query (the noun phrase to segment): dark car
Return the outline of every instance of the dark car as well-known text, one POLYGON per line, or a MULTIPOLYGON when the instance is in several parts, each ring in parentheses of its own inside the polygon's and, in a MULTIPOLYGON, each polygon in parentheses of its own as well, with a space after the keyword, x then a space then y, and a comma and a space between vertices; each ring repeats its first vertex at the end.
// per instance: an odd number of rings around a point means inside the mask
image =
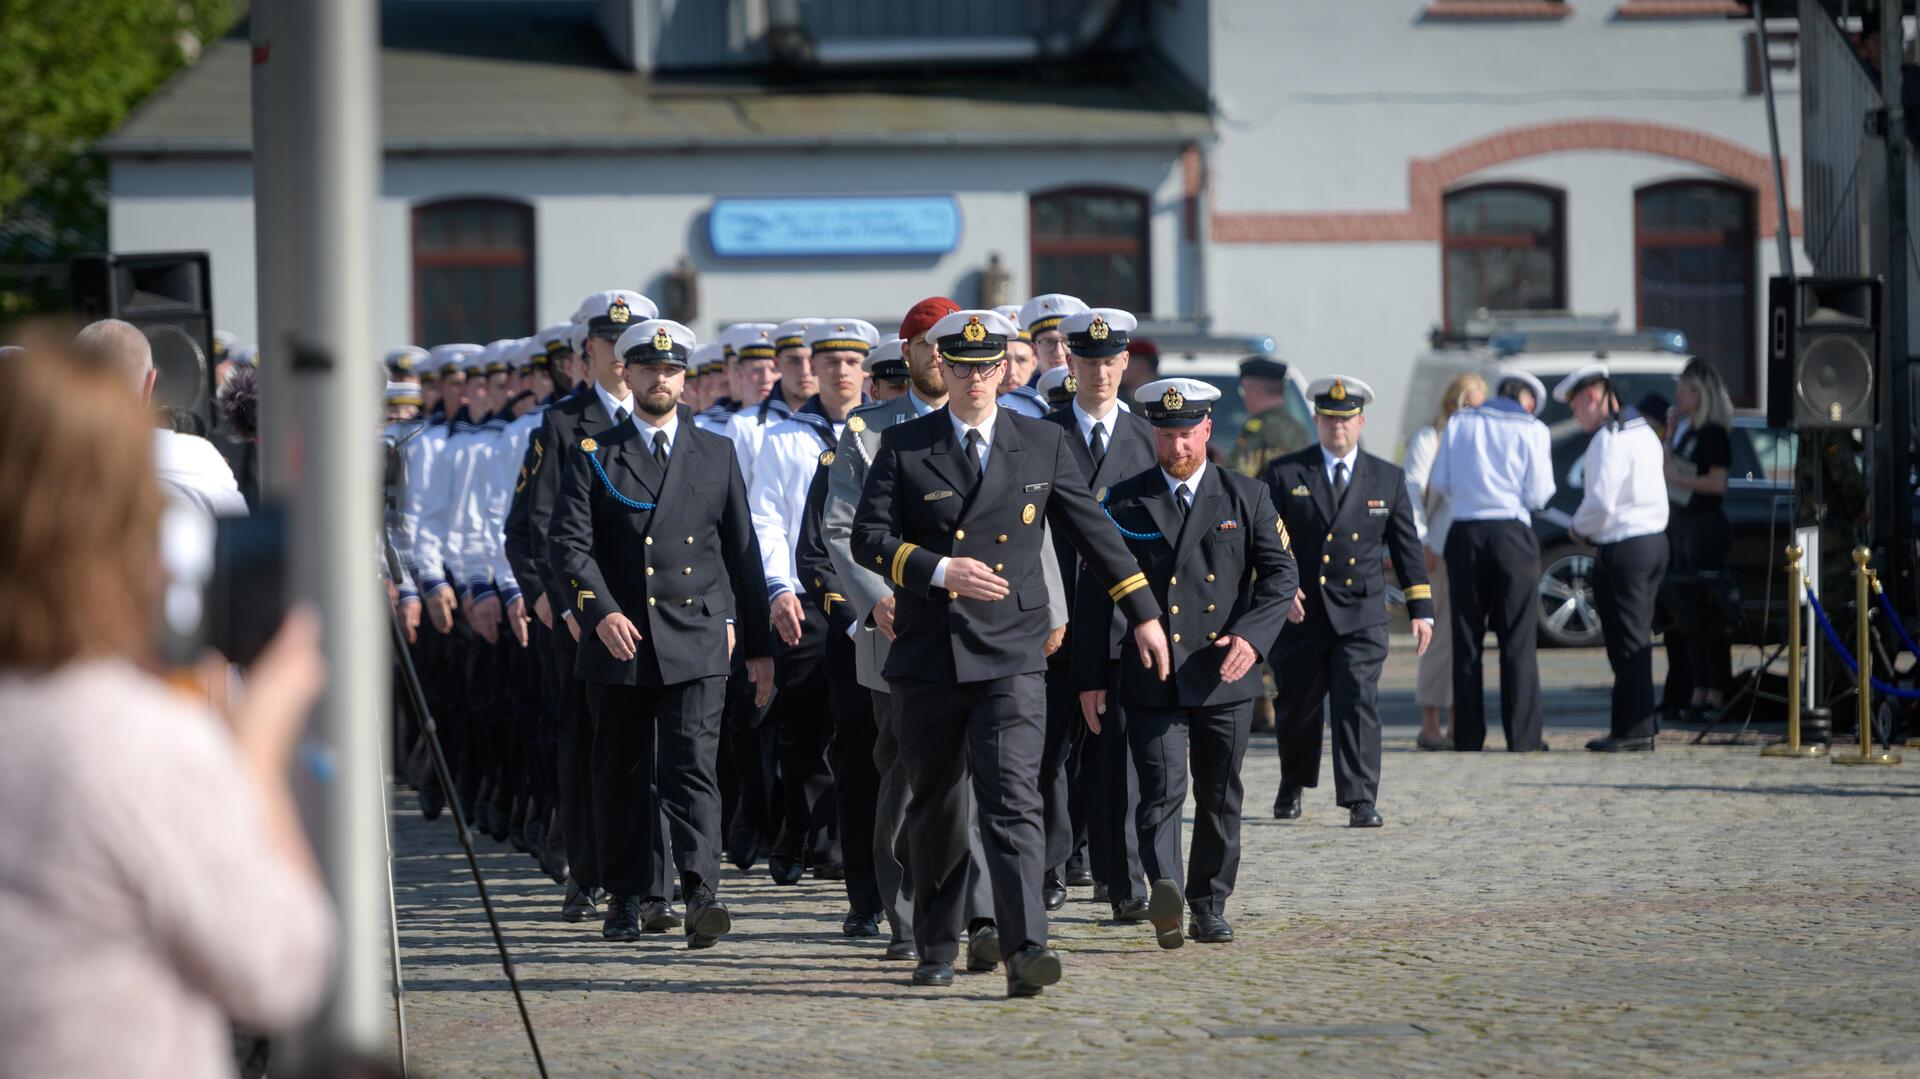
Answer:
MULTIPOLYGON (((1731 433, 1732 463, 1724 506, 1731 526, 1732 544, 1727 569, 1740 589, 1745 625, 1734 628, 1734 640, 1749 644, 1766 632, 1769 596, 1776 606, 1784 600, 1783 551, 1792 538, 1790 495, 1793 476, 1794 440, 1791 432, 1767 428, 1762 417, 1735 417, 1731 433)), ((1538 593, 1541 642, 1557 646, 1582 647, 1600 644, 1601 631, 1592 591, 1593 549, 1570 538, 1568 524, 1583 495, 1583 457, 1591 437, 1568 418, 1552 426, 1553 460, 1557 490, 1546 511, 1534 515, 1534 529, 1542 550, 1542 576, 1538 593)))

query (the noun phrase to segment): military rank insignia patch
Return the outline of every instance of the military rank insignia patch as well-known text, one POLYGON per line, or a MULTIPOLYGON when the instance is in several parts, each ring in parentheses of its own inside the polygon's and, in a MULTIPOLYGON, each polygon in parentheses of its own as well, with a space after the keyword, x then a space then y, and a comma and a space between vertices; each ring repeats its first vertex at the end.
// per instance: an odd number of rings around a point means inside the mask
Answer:
POLYGON ((1277 532, 1283 547, 1290 551, 1290 537, 1285 525, 1283 518, 1276 518, 1276 526, 1277 532))
POLYGON ((1215 529, 1218 531, 1225 531, 1236 530, 1240 528, 1239 523, 1235 520, 1231 519, 1227 519, 1220 522, 1215 529))
POLYGON ((1370 499, 1366 501, 1369 509, 1386 507, 1386 501, 1378 499, 1370 499))
POLYGON ((1310 490, 1304 485, 1298 485, 1290 490, 1290 495, 1298 497, 1303 497, 1310 496, 1310 490))

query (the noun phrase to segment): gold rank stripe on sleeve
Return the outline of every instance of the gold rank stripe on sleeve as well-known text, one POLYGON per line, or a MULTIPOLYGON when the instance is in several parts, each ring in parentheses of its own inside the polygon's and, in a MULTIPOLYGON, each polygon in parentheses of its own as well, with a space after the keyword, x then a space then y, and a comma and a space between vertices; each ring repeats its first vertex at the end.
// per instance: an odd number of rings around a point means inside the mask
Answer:
POLYGON ((597 598, 596 593, 588 590, 581 590, 576 593, 577 608, 583 612, 587 600, 597 598))
POLYGON ((832 606, 837 602, 843 604, 846 602, 846 598, 841 594, 833 592, 825 592, 823 598, 824 613, 831 614, 832 606))
POLYGON ((1116 603, 1126 596, 1148 585, 1148 581, 1144 573, 1137 573, 1113 585, 1109 590, 1110 599, 1116 603))
POLYGON ((918 549, 918 545, 903 541, 896 550, 893 556, 890 569, 890 575, 896 586, 906 587, 903 577, 903 573, 908 559, 912 551, 918 549))
POLYGON ((1407 587, 1403 591, 1406 601, 1430 600, 1432 596, 1431 584, 1420 584, 1407 587))

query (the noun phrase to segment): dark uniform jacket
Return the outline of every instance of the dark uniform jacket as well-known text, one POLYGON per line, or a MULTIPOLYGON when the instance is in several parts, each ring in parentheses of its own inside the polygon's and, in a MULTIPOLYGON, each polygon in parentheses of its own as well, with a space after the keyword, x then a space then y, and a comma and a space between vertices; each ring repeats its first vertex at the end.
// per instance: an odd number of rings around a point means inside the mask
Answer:
POLYGON ((856 561, 888 577, 896 588, 895 637, 883 672, 888 676, 959 684, 1045 670, 1043 643, 1049 631, 1048 596, 1041 559, 1042 519, 1084 553, 1087 574, 1113 598, 1131 624, 1159 616, 1159 608, 1120 537, 1095 502, 1061 427, 998 410, 985 476, 978 475, 955 433, 951 413, 945 408, 885 429, 852 523, 851 549, 856 561), (944 556, 971 557, 993 567, 1010 585, 1010 594, 997 602, 967 600, 931 584, 935 567, 944 556))
MULTIPOLYGON (((1143 667, 1131 636, 1122 644, 1118 703, 1127 707, 1166 708, 1218 705, 1253 699, 1263 688, 1257 667, 1230 684, 1220 681, 1220 668, 1229 650, 1217 647, 1219 637, 1242 636, 1264 660, 1282 630, 1297 586, 1297 573, 1286 531, 1265 485, 1213 465, 1204 469, 1189 513, 1183 518, 1158 463, 1112 487, 1106 510, 1148 578, 1152 592, 1168 614, 1167 627, 1174 677, 1164 683, 1143 667)), ((1074 686, 1077 691, 1106 689, 1111 661, 1098 641, 1077 639, 1073 657, 1074 686)), ((1073 621, 1082 624, 1100 624, 1110 616, 1113 605, 1102 591, 1089 587, 1076 595, 1073 621)))
POLYGON ((577 382, 572 393, 548 406, 529 443, 504 528, 504 551, 530 605, 539 594, 546 594, 556 620, 568 606, 572 591, 553 569, 548 538, 565 451, 578 442, 582 425, 595 432, 603 431, 612 424, 589 380, 577 382))
POLYGON ((839 578, 839 573, 831 558, 822 527, 823 514, 829 486, 829 469, 834 458, 834 450, 822 452, 821 461, 809 486, 795 554, 795 572, 802 584, 810 611, 809 619, 822 612, 826 617, 826 633, 830 642, 836 633, 844 638, 853 619, 854 609, 848 602, 839 578))
MULTIPOLYGON (((1070 404, 1047 415, 1043 420, 1060 426, 1083 474, 1089 476, 1089 486, 1098 501, 1119 481, 1157 464, 1151 425, 1143 418, 1118 407, 1112 436, 1100 465, 1096 468, 1088 444, 1081 436, 1076 416, 1070 404)), ((1064 586, 1069 603, 1073 603, 1080 564, 1079 555, 1064 536, 1057 533, 1053 536, 1064 586)), ((1111 659, 1120 656, 1121 641, 1129 636, 1127 623, 1116 614, 1108 620, 1107 653, 1111 659)), ((1067 637, 1062 650, 1070 655, 1078 628, 1096 625, 1076 618, 1070 619, 1067 637)))
POLYGON ((564 594, 582 627, 575 673, 585 681, 630 685, 660 685, 729 674, 726 621, 735 618, 740 652, 745 659, 771 656, 769 605, 761 559, 731 441, 699 429, 682 415, 666 473, 663 477, 635 423, 578 438, 566 451, 558 498, 551 524, 551 556, 557 572, 573 586, 564 594), (615 660, 593 631, 611 613, 624 613, 641 635, 634 661, 615 660), (635 508, 630 502, 655 505, 653 509, 635 508))
POLYGON ((1263 477, 1289 533, 1300 570, 1306 620, 1301 628, 1345 634, 1387 622, 1382 551, 1390 556, 1412 618, 1433 618, 1431 595, 1402 470, 1387 461, 1363 452, 1357 454, 1345 501, 1336 510, 1322 448, 1318 443, 1270 462, 1263 477))

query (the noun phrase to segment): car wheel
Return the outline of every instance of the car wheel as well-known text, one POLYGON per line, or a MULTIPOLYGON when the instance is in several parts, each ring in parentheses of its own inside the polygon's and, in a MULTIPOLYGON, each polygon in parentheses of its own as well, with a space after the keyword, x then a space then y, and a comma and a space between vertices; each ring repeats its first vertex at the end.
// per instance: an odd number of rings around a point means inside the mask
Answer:
POLYGON ((1601 643, 1602 635, 1599 617, 1595 608, 1592 581, 1595 560, 1591 550, 1573 546, 1553 548, 1543 556, 1543 571, 1538 588, 1539 634, 1544 643, 1557 647, 1591 647, 1601 643))

